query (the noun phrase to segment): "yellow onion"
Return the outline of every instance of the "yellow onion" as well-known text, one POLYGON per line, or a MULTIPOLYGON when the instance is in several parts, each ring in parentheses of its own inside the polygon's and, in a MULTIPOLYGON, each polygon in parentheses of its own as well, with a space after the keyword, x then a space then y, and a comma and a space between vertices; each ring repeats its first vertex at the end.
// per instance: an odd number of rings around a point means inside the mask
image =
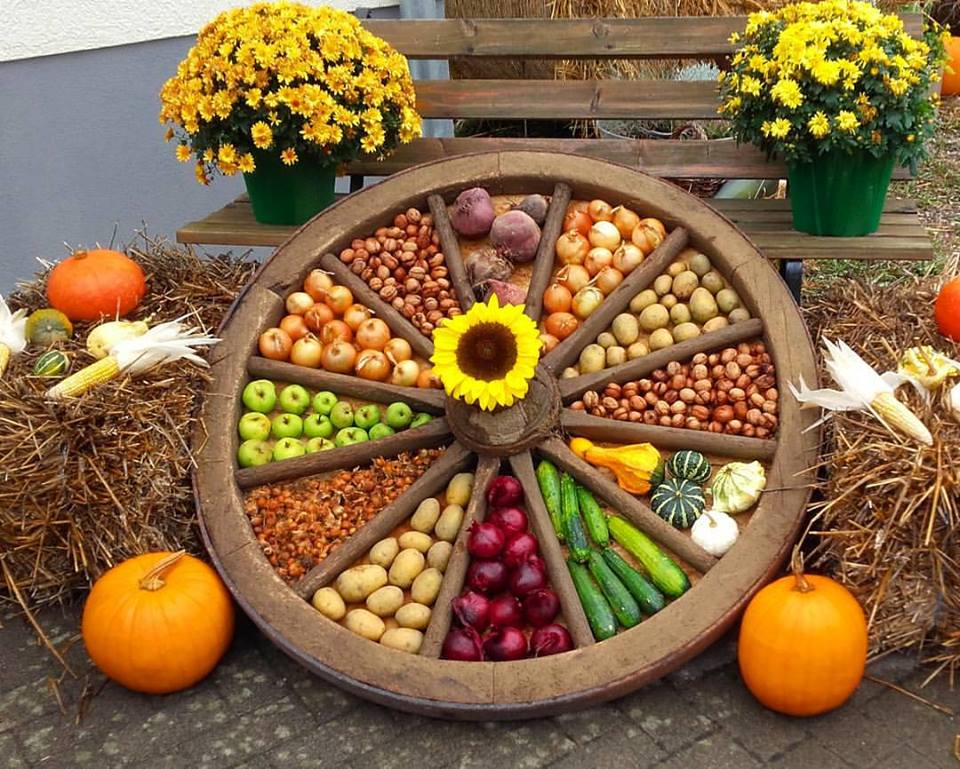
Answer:
POLYGON ((97 359, 102 359, 106 357, 114 345, 121 341, 144 335, 150 329, 145 321, 134 321, 118 320, 103 323, 97 326, 89 332, 86 342, 87 350, 97 359))
POLYGON ((572 313, 581 319, 585 319, 595 311, 603 300, 604 296, 600 289, 593 286, 586 286, 575 293, 572 300, 572 313))
POLYGON ((588 239, 591 246, 595 247, 605 248, 612 252, 616 250, 621 244, 621 236, 619 231, 615 225, 609 221, 597 221, 591 227, 588 234, 588 239))

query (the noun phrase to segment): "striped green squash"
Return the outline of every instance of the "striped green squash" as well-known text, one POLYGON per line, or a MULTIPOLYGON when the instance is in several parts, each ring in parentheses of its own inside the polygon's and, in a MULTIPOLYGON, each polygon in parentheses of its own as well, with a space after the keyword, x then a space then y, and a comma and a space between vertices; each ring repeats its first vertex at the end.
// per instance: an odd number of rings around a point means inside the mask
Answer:
POLYGON ((667 464, 670 475, 675 478, 689 480, 696 484, 703 484, 711 475, 711 465, 704 455, 698 451, 684 450, 675 453, 671 456, 667 464))
POLYGON ((658 486, 651 495, 651 506, 654 512, 670 524, 679 529, 689 528, 703 512, 705 505, 705 499, 702 489, 696 484, 686 479, 678 478, 670 478, 658 486))
POLYGON ((70 366, 70 361, 68 356, 64 352, 57 350, 51 350, 44 353, 37 358, 34 364, 34 374, 38 376, 54 376, 66 374, 70 366))

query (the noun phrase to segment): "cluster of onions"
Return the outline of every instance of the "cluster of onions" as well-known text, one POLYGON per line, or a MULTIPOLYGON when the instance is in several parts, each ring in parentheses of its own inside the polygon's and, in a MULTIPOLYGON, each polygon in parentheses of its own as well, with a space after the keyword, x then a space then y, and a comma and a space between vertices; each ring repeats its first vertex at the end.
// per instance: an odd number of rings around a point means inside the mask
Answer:
POLYGON ((349 288, 335 284, 327 272, 315 269, 304 279, 303 290, 291 293, 286 300, 286 314, 277 326, 268 329, 261 334, 258 341, 260 354, 270 359, 284 361, 311 368, 321 368, 332 373, 353 374, 365 379, 405 386, 434 387, 441 386, 430 368, 422 367, 414 360, 411 345, 404 339, 392 336, 388 325, 363 304, 356 303, 349 288))
POLYGON ((562 266, 543 294, 543 308, 547 314, 541 339, 548 352, 577 328, 580 322, 591 315, 601 303, 666 237, 665 227, 658 219, 642 217, 623 205, 614 207, 602 200, 572 202, 565 215, 562 234, 556 242, 556 256, 562 266))
POLYGON ((443 645, 443 658, 464 661, 502 661, 523 659, 528 656, 544 656, 573 649, 571 636, 564 626, 555 622, 560 610, 559 598, 549 585, 545 567, 536 538, 528 531, 528 519, 522 507, 523 491, 521 484, 513 476, 498 476, 491 484, 486 496, 491 509, 486 519, 471 526, 467 547, 472 559, 466 577, 466 589, 451 604, 457 626, 448 633, 443 645))

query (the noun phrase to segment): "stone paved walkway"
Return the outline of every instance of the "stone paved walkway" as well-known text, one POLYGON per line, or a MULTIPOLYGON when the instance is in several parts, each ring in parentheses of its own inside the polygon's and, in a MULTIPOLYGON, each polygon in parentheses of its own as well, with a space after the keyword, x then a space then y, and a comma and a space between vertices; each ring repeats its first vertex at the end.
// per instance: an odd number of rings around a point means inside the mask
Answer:
MULTIPOLYGON (((374 769, 502 767, 568 769, 756 769, 848 769, 853 766, 892 769, 960 769, 953 752, 960 721, 868 680, 843 709, 816 719, 799 720, 777 716, 759 707, 739 682, 731 637, 665 680, 611 704, 552 719, 509 723, 448 723, 395 712, 349 696, 313 677, 278 651, 245 620, 241 620, 233 648, 209 679, 188 692, 158 698, 135 694, 105 681, 92 667, 79 641, 66 654, 79 679, 64 679, 61 689, 66 715, 62 714, 47 679, 61 673, 22 619, 0 615, 0 768, 47 768, 240 769, 374 769), (86 683, 94 692, 79 726, 76 722, 77 704, 86 683)), ((871 674, 919 692, 926 698, 960 711, 960 690, 950 690, 944 680, 919 690, 925 674, 906 657, 895 657, 872 666, 871 674)), ((55 643, 64 644, 77 635, 77 610, 47 612, 41 617, 55 643)))

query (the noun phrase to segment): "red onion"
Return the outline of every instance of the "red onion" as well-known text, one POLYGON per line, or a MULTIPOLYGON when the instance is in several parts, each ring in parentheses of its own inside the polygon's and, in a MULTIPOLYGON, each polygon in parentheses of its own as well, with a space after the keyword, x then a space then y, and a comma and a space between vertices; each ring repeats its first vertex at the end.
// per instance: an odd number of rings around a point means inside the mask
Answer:
POLYGON ((503 559, 508 567, 514 567, 531 556, 537 555, 538 551, 538 543, 535 537, 528 532, 522 531, 509 536, 503 550, 503 559))
POLYGON ((502 475, 495 478, 492 482, 487 492, 487 502, 493 507, 503 507, 519 504, 523 498, 523 490, 519 481, 514 476, 504 476, 502 475))
POLYGON ((477 631, 472 628, 452 629, 445 638, 442 648, 442 658, 451 660, 466 661, 481 661, 483 657, 482 641, 477 631))
POLYGON ((489 622, 490 602, 483 594, 468 590, 459 596, 453 599, 451 606, 454 615, 463 626, 468 626, 482 632, 487 626, 489 622))
POLYGON ((490 660, 499 661, 519 660, 526 656, 528 649, 527 639, 523 632, 515 627, 503 627, 496 631, 484 641, 483 650, 490 660))
POLYGON ((494 558, 502 551, 505 541, 505 533, 496 524, 489 522, 474 522, 471 526, 466 548, 472 557, 485 559, 494 558))
POLYGON ((466 582, 469 587, 488 594, 498 592, 505 588, 508 580, 508 569, 501 561, 493 560, 476 560, 471 563, 466 576, 466 582))
POLYGON ((531 591, 524 598, 523 603, 524 615, 528 624, 534 627, 543 627, 554 621, 560 609, 560 602, 555 592, 548 588, 544 588, 531 591))
POLYGON ((572 639, 568 631, 564 626, 557 624, 550 624, 536 629, 531 636, 530 647, 536 657, 546 656, 573 650, 573 645, 572 639))
POLYGON ((526 513, 520 508, 515 506, 497 507, 487 515, 486 521, 499 527, 508 537, 513 534, 527 531, 528 521, 526 513))
POLYGON ((513 569, 510 575, 509 582, 510 593, 521 598, 533 591, 547 587, 547 579, 541 558, 534 556, 524 560, 513 569))
POLYGON ((494 627, 503 627, 508 626, 517 627, 521 625, 523 621, 523 614, 520 603, 517 598, 511 595, 503 595, 490 602, 489 607, 489 616, 490 624, 494 627))

